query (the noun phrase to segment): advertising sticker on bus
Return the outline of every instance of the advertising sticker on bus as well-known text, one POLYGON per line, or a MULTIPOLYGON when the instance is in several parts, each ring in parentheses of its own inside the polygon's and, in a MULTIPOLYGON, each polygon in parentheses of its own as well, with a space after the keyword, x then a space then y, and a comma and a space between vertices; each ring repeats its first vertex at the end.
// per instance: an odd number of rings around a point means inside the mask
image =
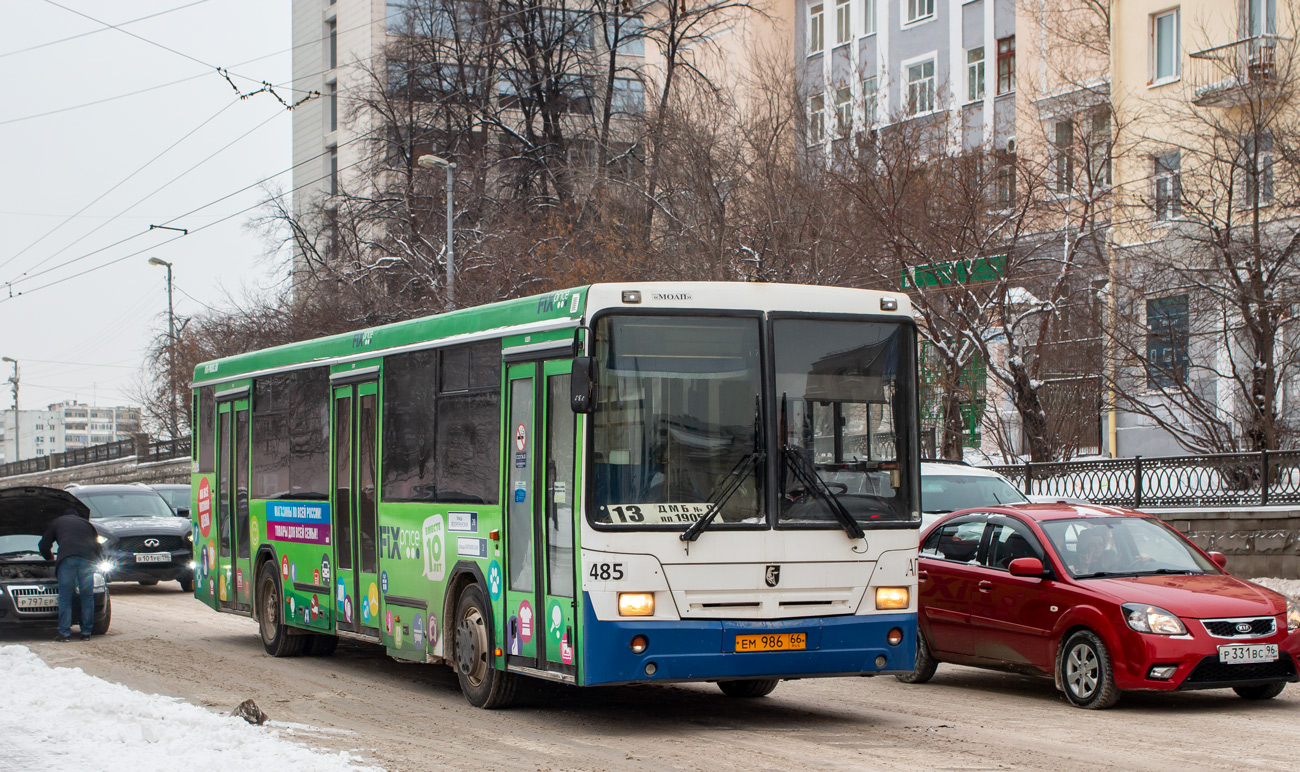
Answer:
POLYGON ((206 477, 200 480, 197 497, 197 510, 201 534, 205 537, 209 535, 211 528, 211 489, 209 481, 206 477))

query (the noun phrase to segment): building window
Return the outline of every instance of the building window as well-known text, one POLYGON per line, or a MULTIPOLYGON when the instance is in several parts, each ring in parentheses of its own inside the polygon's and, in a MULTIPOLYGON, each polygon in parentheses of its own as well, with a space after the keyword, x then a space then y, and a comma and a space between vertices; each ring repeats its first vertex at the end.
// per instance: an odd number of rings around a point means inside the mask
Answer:
POLYGON ((610 109, 613 114, 634 115, 641 115, 644 111, 644 84, 636 77, 620 77, 614 79, 613 87, 613 102, 610 109))
POLYGON ((809 55, 821 52, 824 47, 824 4, 819 3, 810 7, 809 14, 809 31, 808 35, 809 43, 809 55))
POLYGON ((1181 191, 1181 157, 1178 151, 1153 157, 1154 192, 1153 201, 1155 216, 1158 221, 1168 221, 1176 219, 1181 213, 1180 203, 1181 191))
POLYGON ((998 48, 997 65, 998 83, 997 94, 1003 94, 1015 91, 1015 37, 1011 36, 997 41, 998 48))
POLYGON ((1247 9, 1247 37, 1253 38, 1276 33, 1276 0, 1246 0, 1247 9))
POLYGON ((1252 137, 1246 137, 1243 143, 1243 158, 1239 166, 1243 172, 1242 199, 1244 208, 1253 208, 1266 205, 1273 200, 1273 137, 1267 133, 1252 137))
POLYGON ((877 32, 876 20, 877 12, 877 0, 863 0, 863 12, 864 18, 863 35, 871 35, 877 32))
POLYGON ((1009 208, 1015 205, 1017 196, 1016 171, 1016 156, 1014 152, 1007 151, 998 153, 996 159, 997 167, 995 173, 995 189, 997 203, 1000 208, 1009 208))
POLYGON ((330 195, 337 195, 339 192, 339 181, 338 150, 336 146, 329 149, 329 185, 330 195))
POLYGON ((851 0, 836 0, 836 46, 841 45, 849 42, 852 36, 851 13, 851 0))
POLYGON ((906 4, 906 23, 909 24, 930 18, 934 15, 934 0, 905 0, 906 4))
POLYGON ((1110 112, 1104 110, 1093 114, 1091 125, 1091 134, 1089 140, 1089 162, 1094 184, 1099 187, 1109 187, 1112 181, 1111 170, 1111 148, 1110 137, 1111 133, 1110 112))
POLYGON ((1073 167, 1072 147, 1073 133, 1073 121, 1069 119, 1055 122, 1053 142, 1055 155, 1054 162, 1055 181, 1054 188, 1058 194, 1066 194, 1070 192, 1072 185, 1073 167))
POLYGON ((824 96, 820 93, 809 97, 809 121, 808 138, 809 144, 820 144, 824 138, 824 96))
POLYGON ((967 101, 972 102, 983 100, 985 91, 985 61, 984 50, 982 46, 967 50, 967 74, 968 86, 967 101))
POLYGON ((835 108, 838 136, 847 136, 852 130, 852 108, 851 89, 848 85, 837 88, 835 95, 835 108))
POLYGON ((327 97, 328 131, 332 132, 337 130, 338 126, 338 102, 337 83, 326 83, 327 97))
POLYGON ((872 125, 876 119, 876 111, 878 99, 878 77, 873 75, 863 78, 862 85, 864 122, 868 126, 872 125))
POLYGON ((610 21, 607 28, 607 46, 617 48, 617 54, 643 58, 645 50, 644 23, 640 16, 631 16, 622 19, 610 21))
POLYGON ((931 112, 935 109, 935 61, 931 59, 906 66, 907 76, 907 101, 906 110, 908 115, 916 115, 931 112))
POLYGON ((1146 306, 1148 327, 1146 367, 1149 388, 1161 388, 1179 385, 1187 383, 1189 330, 1188 295, 1149 299, 1146 306))
POLYGON ((1179 38, 1179 9, 1174 9, 1163 13, 1152 15, 1151 20, 1153 82, 1157 83, 1177 79, 1180 73, 1179 38))
POLYGON ((327 21, 327 45, 328 67, 332 69, 337 67, 337 23, 333 20, 327 21))

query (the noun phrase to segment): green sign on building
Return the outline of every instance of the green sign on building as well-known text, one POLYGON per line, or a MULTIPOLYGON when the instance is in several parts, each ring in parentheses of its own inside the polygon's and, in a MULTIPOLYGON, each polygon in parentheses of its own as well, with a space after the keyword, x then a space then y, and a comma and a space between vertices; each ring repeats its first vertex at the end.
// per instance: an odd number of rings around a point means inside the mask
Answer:
POLYGON ((965 284, 996 280, 1005 276, 1007 256, 1003 254, 920 266, 911 266, 903 268, 901 285, 904 290, 938 286, 945 286, 956 283, 965 284))

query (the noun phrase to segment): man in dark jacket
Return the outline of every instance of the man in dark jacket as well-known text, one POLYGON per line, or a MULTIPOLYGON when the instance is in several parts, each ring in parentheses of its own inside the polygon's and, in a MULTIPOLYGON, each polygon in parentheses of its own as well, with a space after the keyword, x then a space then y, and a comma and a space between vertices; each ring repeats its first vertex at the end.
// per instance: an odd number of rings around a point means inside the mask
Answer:
POLYGON ((54 543, 58 544, 56 570, 59 592, 58 642, 66 642, 71 639, 72 609, 74 592, 80 595, 80 638, 84 641, 90 639, 94 621, 94 598, 93 585, 95 565, 101 553, 96 529, 72 507, 50 523, 39 544, 40 553, 48 560, 54 560, 51 548, 54 543))

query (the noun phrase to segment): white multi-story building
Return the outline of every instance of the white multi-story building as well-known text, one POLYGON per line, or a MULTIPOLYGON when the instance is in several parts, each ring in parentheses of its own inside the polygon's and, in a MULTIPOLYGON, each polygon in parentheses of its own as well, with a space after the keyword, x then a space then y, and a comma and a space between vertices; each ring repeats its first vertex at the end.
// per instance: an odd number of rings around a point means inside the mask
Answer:
POLYGON ((140 430, 140 408, 128 406, 99 407, 73 401, 50 405, 47 410, 22 410, 17 413, 17 431, 15 431, 15 411, 9 410, 0 413, 0 463, 44 456, 129 439, 140 430), (15 435, 20 446, 15 450, 15 435))

